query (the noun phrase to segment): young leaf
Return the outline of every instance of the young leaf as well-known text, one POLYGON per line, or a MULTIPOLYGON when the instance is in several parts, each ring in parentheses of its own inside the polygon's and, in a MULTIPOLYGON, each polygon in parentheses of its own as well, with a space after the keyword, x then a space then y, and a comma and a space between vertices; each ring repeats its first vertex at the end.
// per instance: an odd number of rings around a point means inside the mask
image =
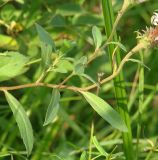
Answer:
POLYGON ((74 73, 75 74, 76 74, 80 75, 84 73, 86 62, 87 64, 87 57, 84 56, 82 57, 77 61, 75 62, 74 73))
POLYGON ((8 52, 0 53, 0 81, 8 80, 19 75, 23 73, 27 70, 26 66, 25 66, 29 59, 23 55, 17 52, 16 52, 10 51, 12 52, 8 52))
POLYGON ((30 155, 33 147, 33 143, 34 141, 33 136, 33 132, 31 124, 24 109, 23 108, 23 107, 16 98, 12 96, 9 92, 5 91, 5 93, 6 99, 12 111, 18 126, 20 131, 20 133, 26 148, 27 154, 30 155))
POLYGON ((47 45, 50 45, 55 51, 55 45, 51 37, 47 31, 45 31, 45 29, 38 24, 37 23, 35 24, 36 28, 37 31, 41 42, 47 45))
POLYGON ((98 27, 94 26, 92 29, 92 33, 95 45, 96 49, 97 49, 101 46, 102 42, 102 36, 100 30, 99 31, 98 27))
POLYGON ((58 90, 59 89, 53 89, 52 96, 51 100, 46 113, 45 120, 44 125, 43 123, 44 126, 47 125, 53 121, 57 114, 59 109, 59 106, 60 94, 58 90))
POLYGON ((81 92, 81 93, 85 98, 87 101, 92 107, 102 118, 108 122, 115 128, 121 130, 119 131, 127 132, 127 128, 124 122, 118 113, 119 112, 117 112, 107 103, 102 99, 99 97, 89 92, 81 92))

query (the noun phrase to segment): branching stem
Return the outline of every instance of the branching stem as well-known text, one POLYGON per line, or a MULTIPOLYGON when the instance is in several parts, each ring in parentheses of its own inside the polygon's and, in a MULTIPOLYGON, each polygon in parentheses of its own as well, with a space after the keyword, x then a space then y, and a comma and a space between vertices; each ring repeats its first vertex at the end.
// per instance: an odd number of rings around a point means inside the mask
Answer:
MULTIPOLYGON (((70 74, 62 83, 58 85, 59 84, 53 84, 41 83, 40 81, 38 82, 27 84, 15 86, 0 87, 0 91, 9 90, 7 91, 12 90, 16 90, 25 88, 36 87, 44 87, 55 88, 66 89, 71 90, 76 92, 87 91, 91 90, 99 86, 96 84, 91 85, 87 87, 83 88, 72 86, 62 85, 66 82, 71 78, 72 74, 70 74)), ((124 57, 119 66, 113 74, 108 77, 104 79, 101 82, 100 80, 100 84, 104 84, 109 81, 113 79, 119 74, 122 69, 124 65, 131 56, 142 49, 145 48, 144 44, 142 43, 140 43, 137 45, 124 57)))

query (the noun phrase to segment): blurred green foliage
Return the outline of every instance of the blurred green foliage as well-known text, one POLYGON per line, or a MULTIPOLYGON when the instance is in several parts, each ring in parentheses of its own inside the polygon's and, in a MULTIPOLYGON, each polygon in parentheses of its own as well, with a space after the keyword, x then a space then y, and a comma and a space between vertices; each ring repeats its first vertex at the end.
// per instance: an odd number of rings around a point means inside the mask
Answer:
MULTIPOLYGON (((117 154, 115 159, 120 160, 124 159, 122 147, 121 133, 115 130, 107 123, 97 115, 93 113, 93 111, 87 103, 83 101, 81 95, 66 90, 62 90, 61 94, 59 114, 53 123, 47 126, 43 127, 44 118, 47 107, 51 98, 51 90, 47 88, 31 88, 14 91, 13 94, 23 105, 29 116, 33 127, 35 139, 35 145, 32 154, 28 159, 26 156, 25 149, 20 138, 19 132, 12 114, 3 94, 0 92, 0 159, 4 160, 12 158, 18 160, 26 159, 37 160, 77 160, 81 157, 86 157, 86 152, 89 145, 91 125, 92 119, 94 122, 94 134, 99 142, 106 152, 117 154)), ((69 60, 63 59, 63 63, 59 65, 57 69, 61 73, 55 72, 48 75, 43 82, 56 84, 63 81, 65 77, 71 73, 72 67, 70 62, 75 61, 84 56, 89 57, 95 49, 91 31, 93 26, 98 26, 102 33, 104 43, 106 38, 100 1, 94 0, 12 0, 7 2, 7 0, 0 0, 0 52, 11 50, 17 51, 21 53, 32 61, 40 58, 40 41, 36 32, 35 23, 39 24, 45 28, 54 41, 57 50, 60 50, 63 57, 68 57, 69 60)), ((142 106, 143 110, 141 117, 141 122, 142 128, 140 138, 140 152, 139 159, 143 160, 149 156, 149 160, 157 160, 158 155, 156 150, 157 146, 158 120, 157 116, 158 112, 158 97, 157 93, 158 73, 158 58, 157 49, 149 49, 144 54, 144 62, 151 70, 145 69, 144 101, 142 106)), ((122 43, 128 50, 133 47, 137 43, 135 31, 141 30, 150 25, 150 18, 152 14, 158 7, 157 0, 148 0, 148 1, 137 5, 129 9, 122 18, 117 28, 122 43)), ((138 98, 140 94, 137 86, 132 88, 133 81, 138 77, 137 73, 138 65, 135 63, 128 63, 125 67, 123 71, 125 75, 128 98, 128 104, 132 121, 132 130, 134 137, 133 141, 136 142, 136 131, 138 119, 138 98)), ((85 68, 85 73, 94 79, 94 81, 98 81, 98 73, 104 72, 106 76, 110 74, 110 65, 106 49, 97 59, 85 68)), ((40 63, 35 63, 29 67, 28 71, 24 74, 7 81, 1 82, 1 86, 8 86, 34 82, 37 80, 41 73, 40 63)), ((102 87, 99 96, 101 97, 113 106, 117 103, 114 98, 113 83, 109 82, 102 87)), ((79 77, 75 75, 68 81, 68 85, 82 86, 86 86, 91 83, 83 77, 79 77)), ((122 0, 113 0, 113 5, 116 15, 122 4, 122 0)), ((100 154, 95 143, 92 147, 94 157, 100 154)), ((102 160, 106 158, 102 156, 97 159, 102 160)), ((123 57, 126 52, 121 52, 123 57)))

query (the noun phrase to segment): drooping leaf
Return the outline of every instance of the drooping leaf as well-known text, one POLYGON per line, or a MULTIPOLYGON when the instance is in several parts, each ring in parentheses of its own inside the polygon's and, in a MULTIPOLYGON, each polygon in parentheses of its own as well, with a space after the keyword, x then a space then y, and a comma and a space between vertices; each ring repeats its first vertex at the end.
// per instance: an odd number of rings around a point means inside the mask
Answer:
POLYGON ((88 156, 86 151, 82 152, 81 157, 80 155, 80 160, 88 160, 88 156))
POLYGON ((102 42, 102 36, 100 31, 98 27, 94 26, 93 25, 92 32, 92 33, 95 45, 96 49, 97 49, 101 46, 102 42))
POLYGON ((25 72, 27 68, 25 67, 27 66, 25 66, 29 59, 23 55, 17 52, 3 52, 5 53, 0 53, 0 81, 8 80, 21 74, 25 72))
POLYGON ((98 114, 105 120, 109 123, 115 128, 121 130, 119 131, 127 132, 127 128, 124 122, 120 116, 117 111, 116 111, 107 103, 102 99, 99 97, 89 92, 82 92, 80 93, 84 96, 87 101, 98 114))
POLYGON ((45 118, 45 121, 43 125, 45 125, 43 126, 47 125, 53 121, 57 114, 59 109, 59 106, 60 94, 58 90, 59 89, 53 89, 52 96, 49 106, 48 106, 45 118))
POLYGON ((137 59, 130 59, 126 60, 129 61, 137 63, 146 68, 150 71, 151 69, 141 61, 137 59))
POLYGON ((9 92, 5 91, 5 95, 8 103, 13 113, 15 119, 19 128, 20 133, 26 148, 27 154, 30 155, 33 147, 34 138, 33 137, 33 132, 31 124, 25 111, 23 108, 23 107, 16 98, 12 96, 9 92))

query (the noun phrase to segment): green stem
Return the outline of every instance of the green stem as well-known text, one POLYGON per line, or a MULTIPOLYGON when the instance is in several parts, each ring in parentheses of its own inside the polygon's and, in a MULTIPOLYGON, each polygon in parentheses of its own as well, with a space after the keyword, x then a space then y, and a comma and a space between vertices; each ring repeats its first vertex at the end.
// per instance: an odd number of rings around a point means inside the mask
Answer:
POLYGON ((26 62, 26 66, 27 66, 37 63, 41 61, 41 58, 38 59, 34 60, 33 60, 27 63, 26 62))
POLYGON ((88 160, 91 160, 92 152, 92 140, 94 132, 94 124, 92 120, 91 127, 91 132, 90 136, 89 149, 89 155, 88 160))
MULTIPOLYGON (((132 135, 131 128, 130 119, 127 106, 127 98, 126 100, 127 95, 125 89, 125 87, 123 75, 122 70, 120 73, 114 80, 115 96, 117 100, 118 110, 121 116, 124 120, 128 128, 128 132, 127 133, 125 132, 122 133, 123 139, 123 146, 126 159, 127 160, 133 160, 134 158, 134 153, 132 143, 132 135)), ((110 39, 113 41, 118 41, 117 35, 116 33, 116 29, 118 22, 118 18, 117 21, 117 22, 114 23, 114 15, 112 7, 112 1, 110 0, 102 0, 102 6, 105 23, 105 28, 107 36, 112 38, 110 39), (115 24, 114 29, 111 28, 113 28, 113 24, 115 24), (112 36, 110 35, 113 34, 112 36)), ((112 54, 114 49, 114 45, 110 44, 108 47, 109 56, 111 61, 111 66, 112 64, 112 54)), ((116 62, 119 66, 119 64, 121 61, 120 51, 118 50, 117 49, 116 58, 116 62)), ((120 20, 121 16, 119 19, 120 20)))
MULTIPOLYGON (((141 130, 141 119, 142 109, 144 98, 144 93, 143 95, 144 89, 144 66, 140 66, 139 69, 139 87, 138 85, 139 93, 139 106, 138 108, 139 112, 138 110, 139 115, 138 118, 137 133, 137 139, 136 154, 136 158, 139 159, 138 154, 139 156, 139 141, 141 130)), ((142 51, 141 50, 140 55, 141 60, 143 63, 143 59, 144 59, 142 51)))

